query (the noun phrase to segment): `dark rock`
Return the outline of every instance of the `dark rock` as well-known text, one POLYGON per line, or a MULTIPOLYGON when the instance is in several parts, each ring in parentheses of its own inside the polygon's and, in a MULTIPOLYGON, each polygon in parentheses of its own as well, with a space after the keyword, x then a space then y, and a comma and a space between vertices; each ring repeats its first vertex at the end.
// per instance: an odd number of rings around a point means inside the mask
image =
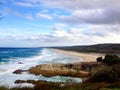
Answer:
POLYGON ((17 74, 22 74, 22 72, 25 72, 29 70, 25 70, 19 69, 17 70, 16 70, 12 73, 17 74))
POLYGON ((21 62, 20 62, 17 64, 25 64, 21 62))

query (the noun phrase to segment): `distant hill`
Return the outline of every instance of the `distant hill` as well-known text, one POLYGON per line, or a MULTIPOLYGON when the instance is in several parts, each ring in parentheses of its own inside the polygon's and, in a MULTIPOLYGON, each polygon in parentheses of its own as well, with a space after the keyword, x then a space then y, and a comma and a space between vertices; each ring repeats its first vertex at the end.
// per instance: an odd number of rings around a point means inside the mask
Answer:
POLYGON ((99 53, 112 54, 120 54, 120 44, 95 44, 97 45, 93 45, 81 46, 73 46, 59 47, 53 47, 59 49, 74 51, 81 52, 90 52, 99 53))

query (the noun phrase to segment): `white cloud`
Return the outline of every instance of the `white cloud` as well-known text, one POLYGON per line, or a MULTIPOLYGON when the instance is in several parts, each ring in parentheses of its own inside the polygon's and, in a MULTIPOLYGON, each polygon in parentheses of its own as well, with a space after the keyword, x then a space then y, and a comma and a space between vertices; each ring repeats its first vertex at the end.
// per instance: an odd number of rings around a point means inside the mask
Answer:
POLYGON ((50 20, 54 19, 52 17, 52 16, 46 14, 38 13, 35 15, 39 18, 42 18, 50 20))
POLYGON ((120 34, 119 33, 117 34, 113 33, 110 33, 104 37, 97 37, 97 36, 93 38, 95 39, 93 39, 95 43, 120 43, 120 34))
POLYGON ((21 2, 14 2, 15 6, 16 5, 27 7, 32 7, 35 6, 31 3, 21 2))
POLYGON ((58 0, 60 1, 56 0, 46 0, 42 1, 42 2, 45 7, 54 8, 58 8, 65 9, 71 12, 71 15, 67 16, 62 16, 60 19, 60 21, 63 21, 68 23, 79 24, 83 23, 96 24, 113 24, 120 23, 120 9, 119 11, 120 5, 120 0, 58 0))
MULTIPOLYGON (((34 5, 34 7, 38 6, 44 8, 49 8, 49 9, 51 8, 65 10, 69 11, 71 14, 71 16, 65 16, 60 18, 61 21, 78 24, 82 23, 103 24, 101 23, 108 24, 120 23, 120 12, 119 7, 120 9, 120 0, 23 0, 18 2, 13 0, 14 1, 13 3, 17 5, 29 7, 33 7, 34 5)), ((37 16, 44 18, 52 19, 53 18, 49 15, 48 15, 41 14, 37 16)))
POLYGON ((34 20, 33 16, 32 15, 36 15, 37 18, 52 20, 58 19, 57 23, 52 26, 53 30, 53 31, 46 34, 39 34, 41 33, 35 34, 37 33, 31 34, 22 34, 24 35, 18 34, 14 34, 16 35, 10 34, 5 34, 5 33, 0 35, 0 38, 3 42, 5 38, 11 40, 25 41, 31 43, 31 41, 36 41, 40 43, 40 42, 44 44, 46 43, 50 45, 56 45, 60 43, 62 43, 59 45, 65 45, 65 43, 70 43, 70 45, 75 44, 83 44, 102 43, 118 43, 120 42, 119 38, 120 38, 120 0, 24 0, 20 1, 12 0, 15 5, 17 5, 27 7, 40 7, 40 10, 38 14, 35 10, 31 16, 30 14, 24 14, 20 13, 8 8, 4 9, 9 13, 11 13, 17 16, 23 17, 28 19, 30 20, 34 20))
POLYGON ((62 23, 55 23, 54 26, 51 27, 55 30, 62 30, 66 29, 67 25, 62 23))
POLYGON ((69 10, 73 10, 86 9, 96 9, 110 7, 115 6, 119 6, 120 5, 120 1, 118 0, 42 0, 44 1, 40 1, 42 2, 44 6, 56 8, 64 8, 69 10))
MULTIPOLYGON (((68 16, 62 16, 60 17, 60 21, 67 22, 68 23, 79 24, 83 23, 94 24, 115 24, 120 23, 120 11, 116 8, 108 8, 106 9, 95 9, 81 10, 76 10, 72 12, 72 15, 68 16)), ((118 8, 120 8, 119 6, 118 8)))
MULTIPOLYGON (((60 45, 81 45, 85 44, 102 43, 119 43, 120 33, 119 34, 120 30, 120 26, 118 25, 108 26, 110 25, 106 26, 102 25, 104 26, 98 25, 87 25, 83 27, 82 28, 82 24, 80 27, 76 27, 75 29, 75 27, 68 30, 66 30, 56 29, 49 33, 44 34, 38 33, 33 33, 13 34, 14 33, 9 34, 4 32, 5 33, 0 33, 0 40, 3 41, 11 40, 12 41, 17 41, 18 43, 21 42, 26 42, 28 43, 35 42, 39 45, 40 42, 41 44, 46 46, 46 45, 50 46, 49 45, 53 46, 60 45)), ((62 26, 64 26, 63 24, 62 26)), ((59 24, 58 25, 59 27, 59 24)))
POLYGON ((110 7, 114 6, 118 6, 120 5, 120 1, 118 0, 21 0, 23 1, 10 0, 17 5, 24 6, 28 6, 26 7, 30 6, 30 8, 32 3, 32 6, 40 5, 51 8, 63 8, 68 10, 72 10, 87 9, 93 9, 97 8, 95 9, 110 7))
POLYGON ((12 14, 16 16, 24 18, 30 20, 34 20, 33 16, 29 14, 24 14, 19 12, 7 7, 4 8, 4 9, 7 14, 12 14))
POLYGON ((13 2, 12 3, 15 5, 26 7, 40 7, 41 3, 41 1, 39 0, 24 0, 18 1, 14 0, 8 0, 13 2))
POLYGON ((119 34, 120 30, 120 25, 118 24, 116 25, 87 25, 83 28, 86 28, 82 30, 83 35, 84 34, 92 37, 93 36, 98 36, 103 37, 110 34, 111 32, 117 35, 118 32, 119 34))

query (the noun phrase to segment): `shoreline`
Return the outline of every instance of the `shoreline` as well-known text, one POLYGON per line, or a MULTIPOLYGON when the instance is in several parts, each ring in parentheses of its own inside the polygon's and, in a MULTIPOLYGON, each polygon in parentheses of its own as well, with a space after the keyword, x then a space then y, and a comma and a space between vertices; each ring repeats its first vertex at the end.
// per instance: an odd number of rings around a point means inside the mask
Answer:
POLYGON ((105 55, 104 54, 96 53, 86 53, 73 51, 70 51, 58 49, 50 49, 58 53, 70 55, 76 57, 81 58, 79 59, 83 59, 83 61, 90 62, 96 62, 96 58, 100 57, 104 57, 105 55))

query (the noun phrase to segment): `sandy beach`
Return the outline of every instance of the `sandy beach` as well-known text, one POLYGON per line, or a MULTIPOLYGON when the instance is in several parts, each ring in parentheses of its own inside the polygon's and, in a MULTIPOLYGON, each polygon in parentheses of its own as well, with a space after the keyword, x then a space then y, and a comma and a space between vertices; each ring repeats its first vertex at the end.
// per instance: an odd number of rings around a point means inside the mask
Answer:
POLYGON ((69 55, 81 58, 86 61, 89 62, 95 62, 97 57, 102 57, 100 56, 104 57, 105 55, 104 54, 96 53, 85 53, 72 51, 63 50, 57 49, 51 49, 58 53, 68 54, 69 55))

